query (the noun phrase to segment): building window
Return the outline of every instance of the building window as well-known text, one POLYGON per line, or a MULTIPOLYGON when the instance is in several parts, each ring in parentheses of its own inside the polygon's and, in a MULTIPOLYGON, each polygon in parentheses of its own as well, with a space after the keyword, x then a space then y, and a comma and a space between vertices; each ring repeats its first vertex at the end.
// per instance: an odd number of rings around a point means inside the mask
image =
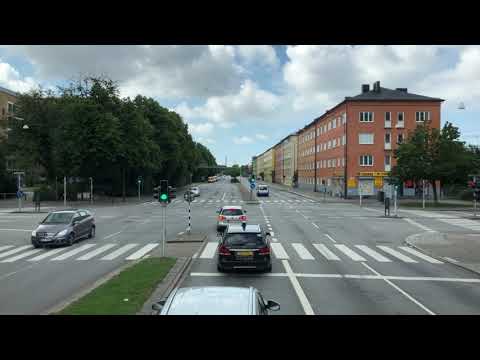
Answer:
POLYGON ((345 158, 343 158, 342 161, 342 167, 345 167, 345 158))
POLYGON ((359 133, 359 144, 374 144, 374 134, 372 133, 359 133))
POLYGON ((390 155, 386 155, 385 158, 385 165, 389 166, 390 164, 391 166, 391 157, 390 155))
POLYGON ((404 139, 403 138, 403 133, 399 133, 397 136, 397 142, 398 144, 402 144, 404 139))
POLYGON ((342 116, 342 120, 343 124, 346 124, 346 113, 343 113, 342 116))
POLYGON ((336 159, 333 159, 332 162, 332 166, 333 168, 336 167, 336 159))
POLYGON ((360 158, 360 166, 373 166, 373 156, 371 155, 361 155, 360 158))
POLYGON ((373 112, 361 112, 359 113, 360 117, 360 122, 373 122, 374 116, 373 117, 373 112))
POLYGON ((397 118, 398 122, 403 122, 404 120, 404 113, 402 112, 398 112, 397 114, 397 118))
POLYGON ((337 119, 338 127, 342 126, 341 125, 341 119, 339 116, 337 119))
POLYGON ((386 133, 385 136, 385 143, 388 144, 391 142, 391 135, 390 133, 386 133))
POLYGON ((331 147, 331 142, 329 139, 327 148, 330 149, 331 147))
POLYGON ((332 148, 335 148, 336 146, 336 139, 333 139, 332 142, 332 148))
POLYGON ((327 126, 327 130, 328 132, 331 128, 331 124, 332 123, 328 122, 327 126))
POLYGON ((337 124, 336 123, 336 119, 335 119, 333 120, 332 121, 332 128, 335 129, 337 124))
POLYGON ((341 146, 341 139, 340 136, 337 140, 337 146, 341 146))
POLYGON ((317 153, 320 152, 320 145, 317 145, 317 153))
POLYGON ((327 161, 325 160, 323 160, 323 168, 326 168, 327 166, 327 161))
POLYGON ((331 166, 331 160, 328 160, 327 163, 327 167, 330 168, 331 166))
POLYGON ((416 112, 416 122, 430 121, 430 112, 424 111, 419 111, 421 112, 416 112))
POLYGON ((320 162, 317 162, 317 169, 321 168, 320 167, 320 162))
POLYGON ((346 137, 344 134, 342 137, 342 145, 345 145, 346 141, 346 137))
POLYGON ((391 112, 385 112, 385 121, 391 121, 391 112))
POLYGON ((320 134, 320 129, 318 128, 316 128, 317 138, 320 134))
POLYGON ((327 125, 324 125, 324 127, 323 132, 326 133, 327 131, 327 125))
POLYGON ((11 114, 15 113, 14 112, 14 104, 10 102, 8 102, 7 105, 7 112, 11 114))

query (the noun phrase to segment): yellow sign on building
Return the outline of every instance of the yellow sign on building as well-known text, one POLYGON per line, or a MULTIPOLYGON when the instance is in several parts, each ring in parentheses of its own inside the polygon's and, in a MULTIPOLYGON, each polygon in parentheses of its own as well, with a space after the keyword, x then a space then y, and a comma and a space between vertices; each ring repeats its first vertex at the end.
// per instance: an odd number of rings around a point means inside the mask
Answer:
POLYGON ((354 177, 350 177, 348 181, 348 188, 356 188, 357 184, 356 186, 356 179, 354 177))
POLYGON ((376 176, 374 180, 374 186, 377 188, 382 188, 383 186, 383 178, 379 176, 376 176))
POLYGON ((374 177, 385 177, 389 176, 389 172, 359 172, 359 176, 374 177))

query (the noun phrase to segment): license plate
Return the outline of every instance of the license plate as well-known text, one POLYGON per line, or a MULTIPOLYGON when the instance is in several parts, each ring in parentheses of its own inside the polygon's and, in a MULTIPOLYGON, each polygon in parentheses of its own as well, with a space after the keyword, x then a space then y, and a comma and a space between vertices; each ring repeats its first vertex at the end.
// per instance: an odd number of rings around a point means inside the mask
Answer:
POLYGON ((246 257, 251 257, 253 256, 253 252, 251 251, 244 251, 240 252, 237 252, 237 256, 246 257))

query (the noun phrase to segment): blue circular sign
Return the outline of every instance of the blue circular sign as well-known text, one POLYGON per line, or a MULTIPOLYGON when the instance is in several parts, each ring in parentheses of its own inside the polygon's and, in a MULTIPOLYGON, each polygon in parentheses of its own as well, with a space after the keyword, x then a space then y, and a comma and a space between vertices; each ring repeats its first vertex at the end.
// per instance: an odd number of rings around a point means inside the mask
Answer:
POLYGON ((251 189, 255 189, 255 183, 252 182, 250 186, 251 189))

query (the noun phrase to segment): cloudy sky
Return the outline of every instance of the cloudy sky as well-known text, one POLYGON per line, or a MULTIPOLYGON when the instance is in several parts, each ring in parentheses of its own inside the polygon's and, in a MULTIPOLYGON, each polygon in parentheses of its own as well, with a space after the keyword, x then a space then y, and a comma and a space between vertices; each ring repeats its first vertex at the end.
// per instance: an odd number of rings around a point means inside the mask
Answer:
POLYGON ((263 46, 258 45, 238 46, 201 45, 187 46, 0 46, 0 85, 15 91, 27 91, 35 86, 54 87, 82 75, 106 75, 118 82, 123 97, 139 94, 155 98, 160 104, 181 114, 195 139, 210 148, 219 163, 223 163, 228 155, 228 163, 248 163, 252 156, 262 152, 288 134, 302 127, 347 96, 354 96, 360 93, 361 84, 381 81, 381 85, 388 88, 405 87, 414 93, 446 99, 442 107, 442 123, 450 121, 460 128, 463 140, 475 144, 480 144, 480 46, 263 46), (459 102, 465 103, 466 110, 457 110, 459 102))

